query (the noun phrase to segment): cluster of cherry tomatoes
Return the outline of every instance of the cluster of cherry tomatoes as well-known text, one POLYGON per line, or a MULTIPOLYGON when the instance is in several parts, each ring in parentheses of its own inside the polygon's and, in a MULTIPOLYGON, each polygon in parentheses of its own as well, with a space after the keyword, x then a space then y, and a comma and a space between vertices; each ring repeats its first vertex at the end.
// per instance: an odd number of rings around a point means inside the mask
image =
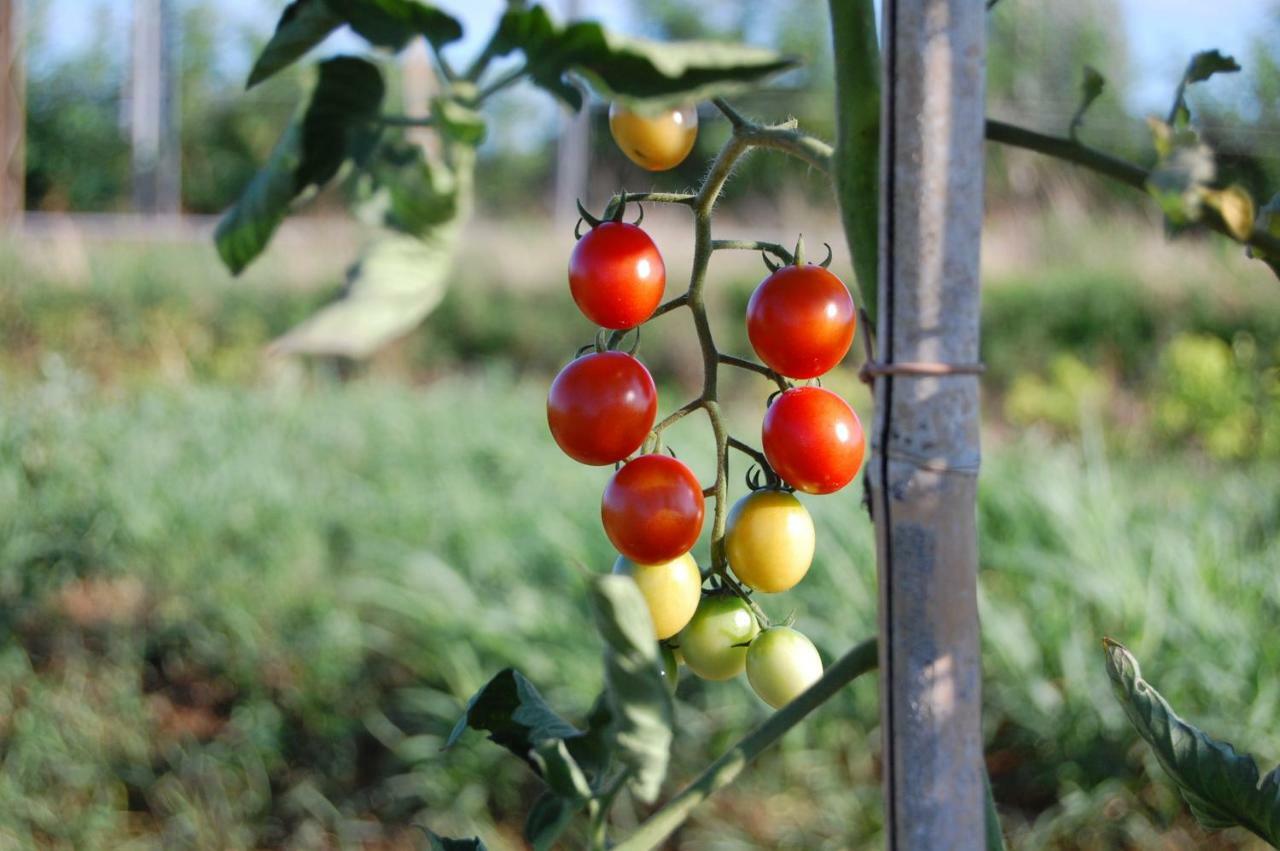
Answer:
MULTIPOLYGON (((745 671, 755 692, 774 708, 785 705, 822 675, 822 661, 810 640, 789 626, 762 626, 746 597, 747 589, 770 594, 789 590, 806 575, 815 551, 815 529, 810 515, 793 493, 829 494, 849 484, 861 466, 865 441, 857 415, 843 399, 821 386, 788 386, 769 404, 761 425, 767 482, 738 501, 727 515, 723 552, 735 579, 704 576, 691 553, 702 532, 706 512, 704 490, 687 464, 657 450, 652 436, 658 407, 655 383, 647 368, 633 355, 599 344, 564 367, 551 384, 547 406, 549 428, 561 450, 584 465, 619 465, 604 489, 601 511, 604 530, 619 554, 613 572, 633 577, 647 603, 663 657, 665 674, 673 689, 680 660, 702 679, 727 680, 745 671)), ((766 366, 786 379, 814 380, 838 364, 850 348, 856 329, 855 307, 846 286, 824 267, 798 262, 774 269, 754 291, 745 318, 752 347, 766 366)), ((570 291, 581 312, 602 329, 620 332, 635 328, 650 318, 662 300, 667 276, 661 253, 644 229, 620 220, 598 222, 578 241, 569 262, 570 291)), ((692 109, 649 118, 615 107, 610 114, 611 127, 625 153, 646 168, 669 168, 689 153, 697 117, 692 109)))

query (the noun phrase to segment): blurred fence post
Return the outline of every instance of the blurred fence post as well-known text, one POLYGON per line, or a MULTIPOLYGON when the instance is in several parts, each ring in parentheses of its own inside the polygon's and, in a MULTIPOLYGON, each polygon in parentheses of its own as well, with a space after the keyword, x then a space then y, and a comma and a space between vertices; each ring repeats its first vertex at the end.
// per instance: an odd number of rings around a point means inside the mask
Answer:
MULTIPOLYGON (((574 114, 561 110, 555 173, 554 208, 558 226, 569 227, 578 219, 576 201, 581 200, 584 204, 588 204, 591 123, 590 119, 591 105, 589 96, 580 111, 574 114)), ((568 0, 565 4, 565 20, 573 20, 580 15, 580 0, 568 0)))
MULTIPOLYGON (((881 603, 881 687, 887 846, 894 851, 985 848, 980 655, 976 595, 976 496, 979 461, 979 390, 976 375, 880 374, 876 382, 876 417, 868 475, 876 524, 881 603)), ((884 0, 880 245, 877 359, 883 364, 915 362, 968 365, 979 359, 979 250, 982 215, 985 4, 979 0, 884 0)))
POLYGON ((128 117, 130 132, 134 210, 150 214, 177 214, 181 206, 181 177, 179 24, 173 0, 133 0, 131 67, 129 82, 128 117))
POLYGON ((24 208, 25 172, 25 84, 23 51, 25 35, 22 16, 21 0, 0 0, 0 231, 21 223, 24 208))

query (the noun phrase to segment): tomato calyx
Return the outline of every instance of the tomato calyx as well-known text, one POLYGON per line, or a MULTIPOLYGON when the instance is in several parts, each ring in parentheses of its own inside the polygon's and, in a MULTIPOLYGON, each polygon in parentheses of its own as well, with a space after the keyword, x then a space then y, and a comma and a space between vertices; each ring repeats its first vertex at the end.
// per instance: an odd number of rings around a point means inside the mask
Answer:
MULTIPOLYGON (((617 223, 622 223, 627 201, 625 190, 612 201, 602 217, 597 217, 588 211, 579 199, 575 199, 575 203, 580 216, 574 228, 575 239, 582 239, 581 225, 585 222, 593 229, 607 221, 617 223)), ((638 202, 634 202, 638 211, 636 220, 630 224, 639 227, 643 221, 644 215, 644 207, 638 202)))

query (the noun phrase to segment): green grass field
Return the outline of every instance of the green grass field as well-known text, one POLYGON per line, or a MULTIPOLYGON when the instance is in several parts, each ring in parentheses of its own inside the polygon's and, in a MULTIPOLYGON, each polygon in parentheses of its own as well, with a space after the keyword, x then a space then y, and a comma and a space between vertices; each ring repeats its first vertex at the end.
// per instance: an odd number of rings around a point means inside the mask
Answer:
MULTIPOLYGON (((468 696, 502 665, 517 665, 570 718, 582 715, 601 686, 600 647, 586 606, 584 578, 613 562, 597 513, 606 471, 575 466, 551 443, 542 413, 548 372, 573 342, 565 294, 459 286, 429 325, 353 380, 261 359, 261 345, 325 297, 323 287, 273 289, 224 283, 208 270, 176 283, 171 258, 122 252, 74 286, 0 251, 0 389, 0 849, 417 848, 416 822, 513 850, 537 785, 525 768, 474 733, 447 754, 438 750, 468 696)), ((1126 272, 1070 276, 1058 265, 1033 278, 1008 273, 988 293, 989 424, 980 502, 987 763, 1015 848, 1252 848, 1245 833, 1201 833, 1110 696, 1099 639, 1107 634, 1131 646, 1154 684, 1190 719, 1271 761, 1280 756, 1280 642, 1280 471, 1264 440, 1280 323, 1280 293, 1235 276, 1202 293, 1191 276, 1126 288, 1126 272), (1179 368, 1173 345, 1195 340, 1217 353, 1179 368), (1196 413, 1190 431, 1171 428, 1160 413, 1171 404, 1196 413), (1221 453, 1202 419, 1238 437, 1221 453), (1233 317, 1246 317, 1253 355, 1236 335, 1233 317), (1075 358, 1083 372, 1054 372, 1060 357, 1075 358)), ((853 685, 698 813, 669 847, 690 850, 879 848, 877 693, 870 679, 853 685)), ((828 660, 876 629, 871 531, 855 485, 836 497, 806 500, 819 526, 818 561, 799 589, 763 604, 777 618, 793 612, 828 660)), ((768 711, 741 682, 710 686, 690 679, 680 684, 672 791, 768 711)), ((752 438, 766 389, 750 378, 731 384, 734 428, 752 438)), ((700 422, 682 422, 669 436, 701 475, 709 473, 709 438, 700 422)), ((656 361, 668 410, 687 389, 678 351, 656 361)), ((624 801, 617 831, 645 813, 624 801)), ((670 330, 645 339, 648 352, 676 339, 670 330)))

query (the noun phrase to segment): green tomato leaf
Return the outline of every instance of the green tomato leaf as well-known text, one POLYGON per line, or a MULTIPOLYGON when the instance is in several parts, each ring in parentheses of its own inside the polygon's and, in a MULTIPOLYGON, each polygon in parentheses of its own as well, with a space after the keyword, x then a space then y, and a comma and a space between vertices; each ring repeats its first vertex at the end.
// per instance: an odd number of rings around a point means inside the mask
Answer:
POLYGON ((464 35, 462 25, 457 19, 433 6, 416 0, 325 0, 331 10, 361 36, 375 46, 398 52, 415 36, 422 35, 437 49, 459 39, 464 35))
POLYGON ((592 796, 590 784, 582 769, 571 754, 564 739, 552 739, 537 743, 534 748, 533 759, 551 790, 562 797, 578 801, 585 801, 592 796))
POLYGON ((1254 758, 1240 753, 1230 744, 1213 738, 1180 718, 1158 692, 1142 678, 1137 660, 1122 645, 1108 640, 1105 644, 1106 662, 1114 693, 1140 736, 1150 744, 1159 762, 1174 782, 1199 822, 1210 830, 1242 825, 1273 845, 1280 843, 1280 768, 1262 777, 1254 758))
MULTIPOLYGON (((1258 210, 1256 220, 1256 226, 1273 237, 1280 237, 1280 194, 1277 194, 1258 210)), ((1280 257, 1275 257, 1251 246, 1247 248, 1248 256, 1260 259, 1268 265, 1276 276, 1280 278, 1280 257)))
POLYGON ((656 799, 667 770, 672 736, 672 700, 661 674, 653 627, 646 604, 634 580, 624 576, 604 575, 591 582, 590 594, 597 627, 605 642, 605 681, 612 721, 612 737, 617 758, 631 770, 633 792, 646 804, 656 799))
POLYGON ((734 93, 757 84, 772 75, 796 66, 797 61, 763 48, 704 41, 658 42, 618 35, 591 21, 579 21, 562 26, 555 24, 541 5, 507 11, 500 23, 494 45, 498 56, 520 49, 525 55, 532 80, 573 108, 581 107, 581 93, 564 78, 571 73, 584 77, 604 98, 654 107, 686 103, 734 93))
POLYGON ((427 836, 431 851, 487 851, 485 844, 478 837, 467 839, 455 839, 440 836, 429 829, 423 828, 427 836))
POLYGON ((460 200, 458 179, 453 170, 443 164, 428 160, 420 145, 398 139, 387 139, 380 144, 358 180, 357 191, 360 201, 357 210, 361 220, 415 236, 424 236, 432 229, 450 221, 459 215, 460 200))
POLYGON ((1189 63, 1184 76, 1186 83, 1191 84, 1207 80, 1217 73, 1233 73, 1241 71, 1241 67, 1234 58, 1223 54, 1218 49, 1198 53, 1193 56, 1189 63))
POLYGON ((567 740, 567 746, 571 755, 584 771, 593 776, 598 776, 607 768, 613 745, 613 733, 612 714, 608 693, 604 692, 597 697, 585 722, 586 730, 582 735, 567 740))
POLYGON ((288 127, 262 170, 254 178, 235 205, 224 215, 215 232, 215 243, 224 262, 235 275, 244 269, 265 247, 295 199, 322 186, 334 177, 347 159, 364 159, 378 137, 372 120, 379 112, 385 88, 378 67, 354 57, 336 57, 320 64, 318 80, 302 118, 288 127))
POLYGON ((295 0, 284 9, 271 38, 254 64, 247 81, 246 88, 251 88, 294 62, 322 41, 343 23, 342 19, 333 13, 323 0, 295 0))
POLYGON ((274 342, 271 347, 272 353, 339 356, 357 359, 365 358, 390 341, 413 329, 442 300, 458 228, 455 223, 432 231, 424 239, 394 232, 382 235, 370 244, 350 272, 346 289, 340 299, 327 306, 274 342))
POLYGON ((549 851, 555 844, 574 816, 584 805, 580 802, 574 802, 548 791, 537 799, 530 810, 524 828, 524 837, 535 851, 549 851))
POLYGON ((516 670, 509 668, 498 673, 470 699, 464 716, 458 721, 445 744, 445 749, 453 746, 468 728, 488 732, 490 739, 530 764, 537 771, 539 767, 533 757, 535 747, 544 742, 578 736, 581 732, 555 712, 545 701, 532 683, 516 670))

